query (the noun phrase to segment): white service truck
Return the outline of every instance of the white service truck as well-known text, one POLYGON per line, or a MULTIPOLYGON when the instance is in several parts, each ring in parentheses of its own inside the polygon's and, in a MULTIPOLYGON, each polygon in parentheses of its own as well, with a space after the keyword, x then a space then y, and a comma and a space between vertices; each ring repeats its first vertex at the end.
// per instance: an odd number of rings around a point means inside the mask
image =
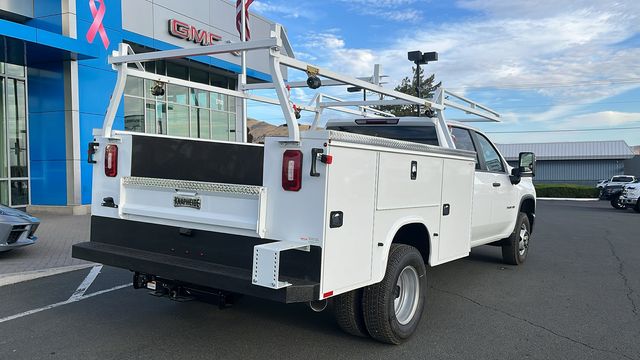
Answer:
POLYGON ((203 294, 216 294, 222 301, 237 293, 288 303, 307 302, 320 311, 331 300, 338 324, 347 332, 398 345, 415 331, 424 309, 427 265, 434 266, 467 256, 472 247, 486 244, 501 245, 504 261, 517 266, 525 260, 535 216, 535 192, 531 181, 535 168, 535 155, 521 153, 519 167, 511 168, 488 137, 463 123, 445 123, 443 110, 448 106, 495 121, 497 113, 460 96, 439 89, 433 102, 382 88, 375 79, 350 78, 307 64, 281 53, 283 33, 276 28, 271 39, 208 47, 133 54, 124 43, 110 61, 118 71, 118 80, 103 127, 95 131, 87 159, 94 164, 91 240, 74 246, 72 256, 134 271, 133 285, 178 299, 203 294), (273 83, 245 85, 238 91, 194 84, 205 90, 280 105, 288 125, 289 137, 268 137, 263 145, 182 138, 112 130, 112 126, 127 76, 137 76, 156 81, 157 85, 184 81, 144 72, 141 62, 168 58, 268 48, 273 83), (292 106, 287 87, 306 86, 303 82, 284 82, 281 70, 282 65, 307 72, 310 85, 352 85, 384 95, 387 99, 365 102, 338 101, 330 96, 317 95, 314 106, 292 106), (432 117, 396 118, 365 105, 414 104, 431 111, 432 117), (324 108, 353 113, 354 118, 329 121, 322 130, 318 125, 324 108), (296 114, 299 109, 317 113, 312 130, 299 133, 296 114), (275 89, 279 99, 270 99, 250 94, 249 90, 270 87, 275 89))

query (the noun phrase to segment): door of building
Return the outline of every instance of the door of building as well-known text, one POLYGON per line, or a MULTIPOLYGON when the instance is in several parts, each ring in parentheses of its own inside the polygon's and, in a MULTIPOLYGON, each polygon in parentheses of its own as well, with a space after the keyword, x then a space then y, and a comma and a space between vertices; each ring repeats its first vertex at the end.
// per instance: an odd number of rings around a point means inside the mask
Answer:
POLYGON ((6 205, 14 207, 24 207, 30 203, 29 188, 28 122, 27 101, 27 88, 24 43, 4 37, 1 42, 3 55, 0 62, 0 203, 6 205))

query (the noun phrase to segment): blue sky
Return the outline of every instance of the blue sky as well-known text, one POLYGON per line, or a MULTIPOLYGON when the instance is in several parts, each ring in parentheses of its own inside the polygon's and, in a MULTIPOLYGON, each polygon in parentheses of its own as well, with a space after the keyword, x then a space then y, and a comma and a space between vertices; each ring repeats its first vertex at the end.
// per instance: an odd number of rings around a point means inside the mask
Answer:
MULTIPOLYGON (((527 1, 509 0, 465 0, 453 1, 419 0, 329 0, 321 1, 299 0, 263 0, 254 2, 250 10, 285 25, 298 59, 355 76, 371 75, 374 63, 381 63, 391 88, 411 73, 411 64, 406 58, 407 50, 438 51, 439 62, 427 64, 426 71, 435 74, 445 87, 481 102, 503 114, 503 122, 499 124, 478 124, 498 143, 600 140, 626 140, 629 145, 640 145, 640 1, 550 0, 527 1)), ((251 105, 248 113, 251 117, 277 124, 282 123, 282 116, 275 107, 251 105)), ((314 95, 312 91, 294 91, 294 102, 305 103, 314 95)), ((292 79, 305 78, 303 74, 290 73, 292 79)), ((449 118, 461 118, 460 114, 451 111, 449 118)), ((308 114, 301 121, 310 122, 308 114)))

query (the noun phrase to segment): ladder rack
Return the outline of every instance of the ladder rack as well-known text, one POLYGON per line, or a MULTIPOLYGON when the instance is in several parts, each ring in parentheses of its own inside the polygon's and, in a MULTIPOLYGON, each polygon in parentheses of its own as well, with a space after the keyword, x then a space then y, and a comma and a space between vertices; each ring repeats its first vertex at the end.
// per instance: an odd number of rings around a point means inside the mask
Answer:
MULTIPOLYGON (((288 127, 288 142, 296 143, 300 141, 298 121, 289 93, 291 88, 307 87, 307 82, 285 82, 281 67, 285 67, 305 72, 308 76, 321 78, 322 86, 351 86, 380 95, 380 100, 345 101, 333 96, 318 92, 308 105, 295 105, 298 110, 316 113, 312 129, 318 125, 324 109, 331 109, 354 115, 366 117, 386 117, 394 115, 371 106, 398 105, 418 105, 434 112, 437 118, 436 129, 445 141, 444 147, 455 148, 447 127, 444 114, 445 108, 453 108, 478 117, 482 121, 500 121, 500 115, 491 109, 465 97, 441 88, 435 92, 433 99, 423 99, 382 87, 380 83, 381 75, 379 66, 375 67, 373 77, 351 77, 295 59, 282 52, 288 45, 282 27, 276 24, 272 29, 270 38, 237 43, 192 48, 157 51, 139 54, 135 54, 127 44, 122 43, 109 59, 118 76, 105 118, 101 134, 106 137, 111 137, 114 120, 123 95, 127 76, 134 76, 166 84, 176 84, 237 97, 244 99, 280 106, 288 127), (203 55, 210 55, 243 51, 267 50, 272 82, 243 85, 238 91, 196 83, 146 72, 141 63, 152 61, 203 55), (249 90, 274 89, 278 98, 271 98, 250 93, 249 90), (127 64, 135 64, 136 68, 130 68, 127 64)), ((241 115, 246 119, 246 114, 241 115)))

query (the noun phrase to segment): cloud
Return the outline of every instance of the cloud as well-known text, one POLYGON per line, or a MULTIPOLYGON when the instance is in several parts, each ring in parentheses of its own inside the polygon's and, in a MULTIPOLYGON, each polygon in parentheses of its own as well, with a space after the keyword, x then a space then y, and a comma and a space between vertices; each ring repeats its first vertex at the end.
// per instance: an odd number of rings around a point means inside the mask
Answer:
POLYGON ((348 9, 354 13, 362 15, 378 17, 397 22, 416 23, 423 19, 423 11, 414 5, 428 2, 423 0, 382 0, 378 1, 372 0, 338 0, 339 3, 347 4, 348 9))
MULTIPOLYGON (((352 76, 369 76, 375 63, 381 63, 385 74, 390 76, 388 87, 393 87, 411 73, 411 63, 406 60, 408 50, 439 51, 440 61, 426 65, 426 73, 435 73, 447 88, 468 94, 472 98, 481 98, 488 106, 507 108, 503 115, 505 122, 500 129, 535 128, 536 124, 555 129, 617 126, 639 122, 637 114, 612 111, 588 112, 590 104, 640 88, 640 69, 637 65, 640 52, 637 42, 626 42, 640 35, 640 1, 544 0, 529 2, 506 0, 461 0, 456 3, 462 9, 473 11, 473 15, 438 23, 425 23, 418 30, 414 27, 391 27, 373 47, 357 47, 338 29, 305 33, 296 38, 296 49, 302 59, 352 76), (499 97, 506 92, 513 98, 524 99, 517 104, 499 97), (545 103, 546 108, 526 107, 545 103)), ((392 21, 391 11, 407 11, 425 3, 415 0, 376 1, 370 0, 335 0, 346 4, 348 11, 374 12, 392 21)), ((550 134, 495 135, 511 142, 521 139, 548 139, 550 134)), ((588 133, 553 134, 554 139, 587 139, 596 135, 588 133)), ((620 138, 622 132, 610 131, 604 135, 620 138)), ((336 89, 323 87, 322 91, 337 94, 336 89)))
POLYGON ((296 6, 292 6, 288 4, 270 1, 254 1, 251 7, 251 11, 255 11, 262 14, 272 15, 276 14, 284 17, 285 18, 312 18, 313 15, 312 12, 303 7, 298 4, 296 6))
POLYGON ((613 127, 619 127, 627 125, 640 125, 640 112, 628 112, 606 111, 583 114, 572 116, 556 125, 554 127, 559 129, 568 128, 583 128, 590 127, 594 128, 613 127))
MULTIPOLYGON (((476 92, 489 93, 503 88, 515 93, 544 96, 551 105, 547 111, 509 115, 513 122, 520 120, 543 122, 565 117, 584 106, 640 87, 640 67, 636 66, 640 54, 640 48, 614 46, 640 33, 640 2, 628 1, 611 4, 589 0, 571 1, 514 2, 509 0, 468 0, 457 3, 463 8, 478 11, 481 16, 426 27, 398 34, 391 43, 381 44, 380 48, 354 48, 349 46, 339 32, 306 33, 303 51, 308 54, 325 54, 317 59, 321 64, 355 76, 370 75, 374 63, 381 63, 385 74, 389 75, 392 87, 411 72, 411 65, 406 59, 407 50, 439 51, 440 61, 426 65, 426 72, 434 72, 447 88, 463 93, 476 92), (566 102, 583 105, 566 106, 566 102)), ((370 6, 393 7, 415 5, 416 1, 410 0, 384 1, 356 0, 350 2, 362 7, 370 6)), ((489 103, 493 107, 501 104, 489 103)))

